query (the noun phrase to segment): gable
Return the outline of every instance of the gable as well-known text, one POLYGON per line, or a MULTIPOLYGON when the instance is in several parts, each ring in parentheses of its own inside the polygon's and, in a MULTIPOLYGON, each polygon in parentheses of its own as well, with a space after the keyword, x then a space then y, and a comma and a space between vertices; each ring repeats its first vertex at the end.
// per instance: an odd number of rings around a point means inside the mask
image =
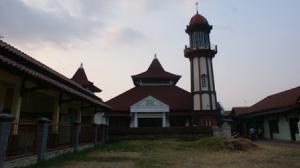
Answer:
POLYGON ((169 112, 170 110, 169 106, 161 101, 151 96, 148 96, 140 100, 134 104, 130 106, 130 112, 169 112))

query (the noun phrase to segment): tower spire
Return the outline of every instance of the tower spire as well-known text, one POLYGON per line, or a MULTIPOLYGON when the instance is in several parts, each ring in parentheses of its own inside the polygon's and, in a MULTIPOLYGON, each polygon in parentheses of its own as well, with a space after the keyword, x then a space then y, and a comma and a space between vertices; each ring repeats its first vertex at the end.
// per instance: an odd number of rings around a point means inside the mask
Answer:
POLYGON ((83 63, 81 63, 80 66, 81 69, 83 69, 83 63))
POLYGON ((154 59, 157 59, 157 54, 155 52, 154 57, 154 59))
POLYGON ((196 13, 199 14, 198 11, 199 2, 197 0, 195 3, 196 11, 196 13))

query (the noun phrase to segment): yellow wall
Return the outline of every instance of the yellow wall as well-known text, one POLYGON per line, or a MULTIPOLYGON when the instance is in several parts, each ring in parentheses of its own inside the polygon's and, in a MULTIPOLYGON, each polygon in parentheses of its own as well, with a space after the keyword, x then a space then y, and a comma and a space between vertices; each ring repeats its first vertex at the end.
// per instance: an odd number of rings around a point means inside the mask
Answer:
MULTIPOLYGON (((17 76, 6 71, 0 70, 0 109, 1 105, 15 116, 16 119, 15 122, 19 122, 19 118, 21 122, 31 122, 36 121, 37 118, 42 117, 46 117, 50 119, 54 123, 61 121, 68 120, 73 113, 75 122, 76 121, 82 122, 81 121, 82 116, 91 116, 91 123, 94 115, 94 108, 85 109, 81 112, 81 104, 79 101, 75 101, 67 103, 60 105, 58 101, 59 99, 59 92, 54 90, 40 90, 26 93, 21 96, 20 94, 22 81, 21 77, 17 76), (60 119, 61 115, 64 118, 60 119)), ((33 87, 37 85, 33 82, 26 80, 26 87, 33 87)))
POLYGON ((5 71, 1 70, 0 71, 0 104, 2 104, 3 108, 7 110, 9 110, 9 112, 11 112, 13 104, 11 103, 14 101, 12 100, 17 98, 18 94, 15 93, 18 92, 21 85, 21 78, 14 75, 5 71))

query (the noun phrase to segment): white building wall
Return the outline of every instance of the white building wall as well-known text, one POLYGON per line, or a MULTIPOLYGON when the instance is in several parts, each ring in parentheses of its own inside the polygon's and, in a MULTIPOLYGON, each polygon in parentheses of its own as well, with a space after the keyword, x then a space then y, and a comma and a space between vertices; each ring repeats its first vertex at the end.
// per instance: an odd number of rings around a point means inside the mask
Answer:
POLYGON ((274 133, 273 136, 274 139, 283 140, 291 140, 291 136, 290 132, 289 123, 287 119, 282 115, 281 114, 278 120, 279 133, 274 133))
POLYGON ((205 110, 210 110, 210 98, 208 94, 202 94, 202 109, 205 110))
POLYGON ((216 110, 216 102, 215 99, 216 101, 215 96, 214 94, 210 95, 212 96, 212 110, 216 110))
POLYGON ((213 60, 209 59, 208 60, 208 67, 209 73, 208 73, 210 81, 209 79, 209 82, 211 91, 215 90, 214 89, 213 84, 213 77, 212 73, 213 75, 212 70, 211 64, 212 66, 211 61, 213 60))
POLYGON ((206 60, 206 58, 204 57, 200 57, 200 68, 201 74, 207 74, 206 60))
POLYGON ((206 87, 201 86, 201 90, 207 91, 208 89, 209 82, 208 81, 208 76, 207 69, 206 58, 204 57, 200 57, 200 70, 201 74, 200 76, 204 74, 207 76, 206 81, 206 87))
POLYGON ((200 74, 199 69, 198 58, 194 57, 196 58, 193 58, 193 70, 194 74, 193 72, 194 86, 194 91, 199 91, 200 89, 200 85, 199 72, 200 74))
POLYGON ((200 95, 199 94, 195 94, 194 97, 194 110, 200 110, 200 95))

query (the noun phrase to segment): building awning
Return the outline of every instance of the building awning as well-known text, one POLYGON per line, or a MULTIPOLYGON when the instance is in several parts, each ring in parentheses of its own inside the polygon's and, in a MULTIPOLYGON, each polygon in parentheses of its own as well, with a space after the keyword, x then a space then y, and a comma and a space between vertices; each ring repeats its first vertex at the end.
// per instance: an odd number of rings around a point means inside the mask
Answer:
POLYGON ((61 91, 63 91, 69 94, 77 97, 80 99, 86 100, 96 106, 107 109, 111 109, 110 106, 106 105, 101 99, 88 90, 84 88, 75 82, 66 77, 31 57, 10 45, 0 40, 0 61, 1 69, 14 73, 20 76, 24 76, 39 83, 47 84, 61 91))

